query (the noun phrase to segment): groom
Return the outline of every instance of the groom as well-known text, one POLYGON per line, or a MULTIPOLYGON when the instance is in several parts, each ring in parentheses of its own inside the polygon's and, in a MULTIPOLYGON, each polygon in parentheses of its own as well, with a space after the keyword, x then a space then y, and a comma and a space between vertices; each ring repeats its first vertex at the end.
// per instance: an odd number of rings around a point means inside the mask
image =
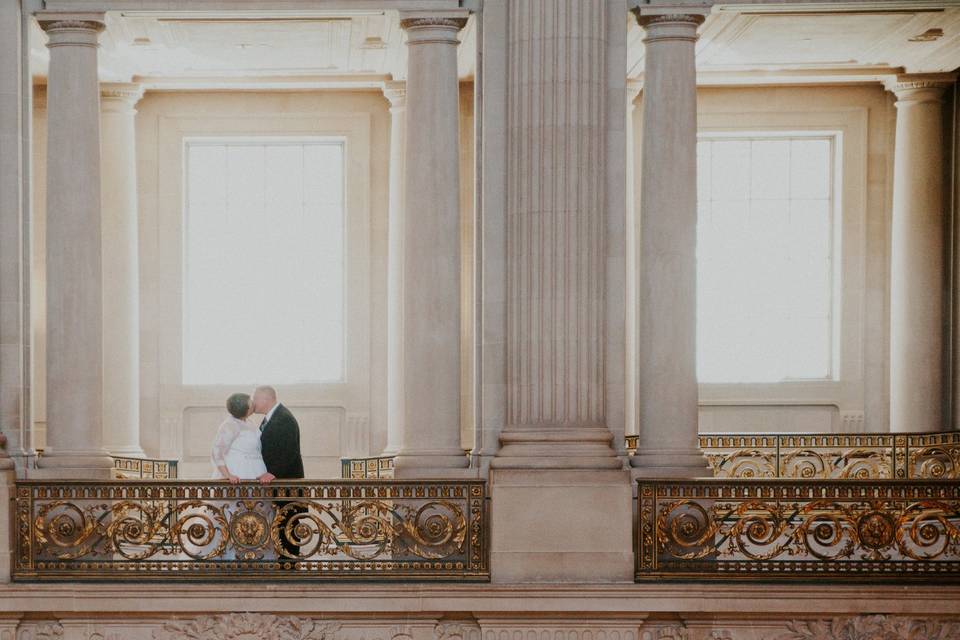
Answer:
MULTIPOLYGON (((269 386, 260 386, 255 389, 252 400, 254 412, 264 414, 260 427, 261 438, 261 452, 267 471, 257 479, 263 484, 271 483, 274 479, 300 479, 304 477, 304 473, 300 447, 300 435, 298 421, 287 408, 278 402, 276 390, 269 386)), ((285 501, 278 501, 274 504, 278 510, 285 509, 281 525, 285 531, 290 520, 305 511, 302 507, 291 506, 285 501)), ((287 535, 281 535, 283 550, 295 559, 299 553, 299 545, 295 544, 287 535)))
POLYGON ((300 435, 298 421, 287 408, 278 402, 276 390, 269 386, 260 386, 255 389, 252 402, 254 412, 265 415, 260 425, 261 439, 261 453, 268 472, 259 477, 260 482, 266 484, 275 479, 300 479, 304 477, 303 465, 300 449, 300 435))

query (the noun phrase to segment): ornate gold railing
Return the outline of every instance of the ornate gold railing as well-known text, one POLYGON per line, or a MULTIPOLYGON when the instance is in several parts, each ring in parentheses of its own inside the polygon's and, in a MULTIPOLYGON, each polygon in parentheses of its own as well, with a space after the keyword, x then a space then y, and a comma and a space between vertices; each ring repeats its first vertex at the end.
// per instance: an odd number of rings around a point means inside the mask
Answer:
POLYGON ((875 433, 841 434, 812 433, 756 434, 700 434, 700 446, 717 478, 875 479, 960 479, 960 431, 909 434, 875 433))
POLYGON ((904 581, 913 579, 960 580, 960 482, 944 481, 849 480, 845 481, 761 480, 640 480, 638 488, 638 515, 636 547, 636 580, 736 578, 756 580, 810 578, 904 581))
MULTIPOLYGON (((373 456, 375 457, 352 458, 341 458, 341 477, 345 479, 388 479, 394 477, 394 456, 373 456)), ((468 449, 464 455, 469 459, 471 454, 468 449)))
POLYGON ((166 460, 128 457, 112 456, 114 462, 113 475, 114 479, 148 479, 163 480, 174 479, 178 478, 177 460, 166 460))
POLYGON ((187 579, 393 579, 482 581, 489 579, 486 490, 484 481, 306 481, 277 483, 265 486, 249 483, 237 485, 209 481, 143 482, 18 481, 15 510, 16 527, 14 579, 21 581, 96 579, 102 580, 187 579))
POLYGON ((378 457, 356 458, 341 458, 342 479, 373 479, 394 478, 393 467, 394 460, 393 456, 380 456, 378 457))

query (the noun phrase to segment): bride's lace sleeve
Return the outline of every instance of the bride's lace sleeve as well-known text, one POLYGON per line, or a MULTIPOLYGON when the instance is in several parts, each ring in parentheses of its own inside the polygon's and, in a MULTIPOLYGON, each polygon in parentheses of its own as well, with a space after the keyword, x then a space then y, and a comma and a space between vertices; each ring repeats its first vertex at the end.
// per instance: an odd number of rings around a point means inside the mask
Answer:
POLYGON ((228 419, 221 424, 218 430, 213 444, 211 458, 215 467, 225 465, 225 457, 233 443, 239 434, 239 426, 235 421, 228 419))

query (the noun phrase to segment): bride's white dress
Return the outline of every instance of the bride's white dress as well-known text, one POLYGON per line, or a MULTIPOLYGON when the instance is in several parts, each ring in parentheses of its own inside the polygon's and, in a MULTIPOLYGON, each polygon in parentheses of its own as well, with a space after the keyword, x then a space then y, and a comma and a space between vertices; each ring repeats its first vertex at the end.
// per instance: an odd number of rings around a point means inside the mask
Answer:
POLYGON ((234 475, 243 480, 253 480, 258 478, 267 471, 261 453, 260 433, 258 427, 247 422, 231 416, 220 425, 213 446, 211 458, 214 466, 213 478, 218 479, 224 478, 217 467, 223 465, 234 475))

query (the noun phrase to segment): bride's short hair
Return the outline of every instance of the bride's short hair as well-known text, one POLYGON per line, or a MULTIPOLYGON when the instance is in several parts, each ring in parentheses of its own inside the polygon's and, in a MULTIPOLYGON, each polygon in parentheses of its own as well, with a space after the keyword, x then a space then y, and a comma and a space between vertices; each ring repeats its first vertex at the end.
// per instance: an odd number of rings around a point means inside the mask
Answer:
POLYGON ((249 412, 250 404, 250 395, 243 393, 235 393, 228 397, 226 404, 227 411, 234 417, 240 419, 246 418, 249 412))

